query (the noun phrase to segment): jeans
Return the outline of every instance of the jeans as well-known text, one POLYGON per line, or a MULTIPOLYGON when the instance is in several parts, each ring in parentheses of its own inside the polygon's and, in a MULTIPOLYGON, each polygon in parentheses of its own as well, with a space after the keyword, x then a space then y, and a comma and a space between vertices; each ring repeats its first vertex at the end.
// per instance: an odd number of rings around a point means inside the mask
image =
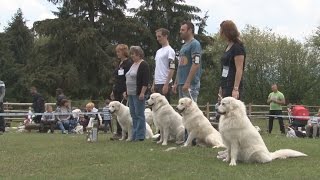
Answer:
POLYGON ((70 119, 69 122, 69 129, 70 131, 76 128, 76 127, 78 123, 77 119, 70 119))
MULTIPOLYGON (((0 116, 0 131, 5 132, 5 123, 4 116, 0 116)), ((0 102, 0 113, 4 113, 4 111, 3 102, 0 102)))
POLYGON ((145 100, 139 100, 139 96, 135 95, 129 95, 128 97, 130 113, 132 118, 133 123, 132 136, 132 140, 141 140, 145 139, 146 128, 145 113, 144 115, 145 105, 145 100))
MULTIPOLYGON (((279 122, 280 130, 282 134, 285 134, 285 130, 284 126, 283 119, 282 117, 277 117, 277 118, 279 122)), ((274 116, 270 116, 269 119, 269 132, 270 134, 273 128, 273 121, 275 117, 274 116)), ((277 115, 282 116, 282 110, 270 110, 270 113, 268 114, 273 115, 277 115)))
POLYGON ((166 95, 164 95, 162 91, 164 84, 155 84, 154 89, 155 92, 158 93, 159 93, 165 96, 169 103, 170 103, 171 91, 171 83, 169 83, 168 91, 166 95))
POLYGON ((60 129, 62 132, 63 133, 67 128, 69 130, 70 125, 69 120, 66 120, 62 121, 58 121, 57 124, 60 129))
POLYGON ((183 92, 182 90, 183 84, 179 85, 178 86, 179 99, 185 97, 189 97, 193 99, 194 102, 197 102, 198 94, 199 96, 200 86, 200 80, 199 82, 195 84, 191 84, 190 87, 190 93, 188 92, 183 92), (190 96, 191 94, 191 97, 190 96))

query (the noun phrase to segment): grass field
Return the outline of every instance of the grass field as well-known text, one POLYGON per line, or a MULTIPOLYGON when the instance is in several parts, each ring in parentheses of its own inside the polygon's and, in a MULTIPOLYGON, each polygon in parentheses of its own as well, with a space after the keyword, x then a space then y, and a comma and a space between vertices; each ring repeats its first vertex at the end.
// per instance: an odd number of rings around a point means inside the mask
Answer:
MULTIPOLYGON (((63 135, 57 132, 55 134, 23 133, 8 132, 4 135, 0 136, 0 179, 106 179, 110 180, 117 179, 198 179, 204 180, 211 179, 301 179, 318 179, 320 175, 319 171, 320 163, 320 139, 289 139, 282 135, 276 133, 271 135, 263 134, 263 138, 271 152, 283 148, 291 148, 306 153, 310 157, 295 158, 283 160, 276 160, 267 164, 246 164, 240 163, 235 167, 229 167, 228 164, 216 159, 217 149, 195 147, 181 148, 167 152, 163 151, 169 147, 175 146, 173 143, 166 147, 159 146, 150 140, 142 142, 129 142, 109 141, 110 134, 99 134, 99 141, 96 143, 86 143, 84 135, 63 135)), ((274 131, 278 131, 277 126, 274 131)))

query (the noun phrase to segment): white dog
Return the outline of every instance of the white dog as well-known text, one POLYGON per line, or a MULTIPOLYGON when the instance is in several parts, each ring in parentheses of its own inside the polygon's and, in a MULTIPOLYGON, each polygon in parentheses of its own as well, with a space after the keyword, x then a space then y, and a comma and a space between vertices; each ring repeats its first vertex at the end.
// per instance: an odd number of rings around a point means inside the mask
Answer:
POLYGON ((183 98, 179 100, 179 103, 177 107, 177 110, 182 114, 183 118, 183 123, 189 134, 187 140, 184 145, 185 146, 186 146, 190 145, 193 139, 196 139, 198 144, 213 147, 215 148, 224 147, 220 133, 212 126, 208 119, 204 116, 202 112, 198 107, 196 103, 194 102, 189 98, 183 98))
POLYGON ((149 106, 152 106, 152 110, 154 119, 155 126, 159 128, 160 132, 160 139, 157 143, 159 144, 162 143, 162 145, 167 145, 167 140, 168 142, 169 137, 171 137, 176 140, 176 143, 180 143, 183 142, 185 129, 182 122, 182 118, 172 107, 164 96, 158 93, 153 93, 147 102, 149 106))
POLYGON ((245 106, 243 102, 232 97, 227 97, 222 100, 220 106, 218 107, 218 111, 221 115, 219 123, 219 129, 224 143, 227 147, 227 151, 222 151, 218 153, 218 158, 222 158, 224 161, 229 162, 230 160, 230 166, 235 166, 237 161, 265 163, 269 162, 275 159, 284 159, 290 157, 308 156, 300 152, 288 149, 284 149, 273 152, 274 153, 269 152, 262 138, 259 133, 256 129, 252 124, 247 116, 245 106))
MULTIPOLYGON (((128 139, 127 137, 126 141, 132 141, 132 130, 133 126, 132 119, 130 113, 129 107, 128 107, 117 101, 111 101, 109 105, 109 109, 111 113, 116 115, 117 116, 117 120, 119 123, 122 129, 122 138, 119 140, 124 140, 126 135, 127 132, 128 134, 128 139)), ((146 139, 152 138, 153 134, 151 129, 147 122, 146 124, 146 139)))

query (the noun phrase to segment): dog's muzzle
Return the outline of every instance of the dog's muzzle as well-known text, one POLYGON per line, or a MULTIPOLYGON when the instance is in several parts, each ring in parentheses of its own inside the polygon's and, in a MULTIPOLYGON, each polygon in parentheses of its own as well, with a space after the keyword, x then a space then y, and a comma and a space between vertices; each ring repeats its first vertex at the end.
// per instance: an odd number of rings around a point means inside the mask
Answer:
POLYGON ((180 109, 178 107, 174 108, 180 113, 184 112, 186 108, 180 109))
POLYGON ((219 113, 217 114, 224 115, 226 114, 226 112, 222 112, 218 110, 217 112, 219 113))
POLYGON ((109 110, 109 111, 112 115, 115 111, 113 111, 109 110))
POLYGON ((153 106, 154 104, 155 103, 150 104, 147 100, 147 105, 149 106, 153 106))

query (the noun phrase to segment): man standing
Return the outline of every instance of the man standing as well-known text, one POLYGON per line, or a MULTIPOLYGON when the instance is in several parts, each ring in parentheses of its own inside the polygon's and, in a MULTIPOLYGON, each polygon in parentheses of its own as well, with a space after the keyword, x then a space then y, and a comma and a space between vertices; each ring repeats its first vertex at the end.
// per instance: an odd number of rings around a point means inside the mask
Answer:
POLYGON ((67 98, 64 94, 63 90, 61 88, 57 88, 56 91, 56 106, 59 107, 62 105, 61 102, 63 99, 67 99, 67 98))
MULTIPOLYGON (((0 113, 4 113, 3 101, 5 94, 5 86, 4 82, 0 80, 0 113)), ((2 116, 0 116, 0 135, 2 135, 5 131, 5 124, 4 117, 2 116)))
POLYGON ((285 98, 283 94, 279 91, 278 92, 278 88, 276 84, 272 84, 271 88, 273 92, 270 93, 268 97, 267 103, 270 104, 270 108, 269 125, 269 131, 270 135, 273 127, 273 121, 276 116, 277 116, 279 122, 280 130, 282 134, 285 134, 285 130, 282 116, 282 106, 280 106, 285 104, 285 98))
POLYGON ((179 53, 179 63, 177 72, 177 76, 173 88, 173 92, 176 93, 178 88, 179 98, 185 97, 189 97, 193 99, 196 103, 198 97, 200 88, 201 66, 201 46, 199 42, 194 37, 194 25, 190 22, 183 22, 180 29, 180 35, 182 39, 185 42, 181 49, 179 53))
POLYGON ((164 28, 159 28, 161 29, 156 30, 156 36, 157 40, 162 47, 156 52, 155 61, 156 61, 155 70, 154 81, 151 90, 152 92, 156 92, 161 94, 164 95, 169 102, 170 104, 170 94, 172 78, 175 70, 175 53, 171 46, 169 44, 168 38, 170 31, 164 28))
MULTIPOLYGON (((32 106, 34 113, 44 113, 45 109, 45 104, 44 99, 41 94, 38 93, 36 87, 31 87, 30 90, 30 92, 33 97, 33 102, 32 106)), ((42 115, 36 115, 33 120, 34 120, 35 123, 40 123, 42 115)))

